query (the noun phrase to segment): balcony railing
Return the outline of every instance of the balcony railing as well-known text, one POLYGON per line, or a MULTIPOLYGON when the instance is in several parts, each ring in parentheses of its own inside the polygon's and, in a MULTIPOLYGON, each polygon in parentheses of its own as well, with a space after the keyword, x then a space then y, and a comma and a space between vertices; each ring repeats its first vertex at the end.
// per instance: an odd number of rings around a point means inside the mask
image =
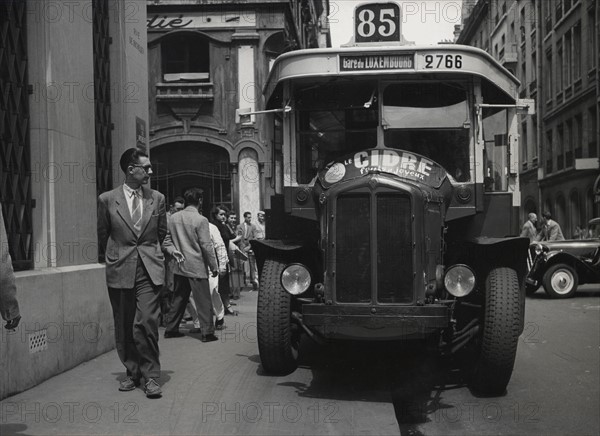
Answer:
POLYGON ((189 83, 185 82, 178 82, 176 83, 157 83, 156 88, 157 92, 156 99, 158 101, 189 100, 214 100, 214 95, 213 90, 214 84, 211 82, 193 82, 189 83))

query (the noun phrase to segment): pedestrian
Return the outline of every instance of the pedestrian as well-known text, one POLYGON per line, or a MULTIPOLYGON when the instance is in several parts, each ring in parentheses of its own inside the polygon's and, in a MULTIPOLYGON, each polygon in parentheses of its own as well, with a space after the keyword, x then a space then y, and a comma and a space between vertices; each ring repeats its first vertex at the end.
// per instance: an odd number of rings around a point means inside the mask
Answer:
POLYGON ((528 213, 528 220, 524 224, 522 228, 521 237, 528 237, 531 243, 538 240, 538 235, 536 227, 537 217, 536 213, 528 213))
MULTIPOLYGON (((165 281, 161 289, 159 300, 160 307, 159 326, 166 327, 166 320, 171 307, 172 294, 174 289, 173 276, 173 271, 175 260, 169 254, 165 258, 165 281)), ((182 197, 179 196, 174 199, 174 202, 167 213, 167 224, 173 214, 178 212, 184 208, 184 201, 182 197)))
POLYGON ((168 316, 166 329, 164 334, 164 338, 173 338, 185 336, 178 330, 191 294, 195 301, 201 332, 201 342, 210 342, 218 340, 214 333, 213 308, 208 280, 209 272, 215 278, 218 274, 218 267, 213 245, 210 236, 208 220, 200 214, 202 203, 202 190, 198 188, 190 188, 184 194, 185 208, 172 216, 169 222, 169 233, 163 245, 168 254, 173 254, 177 261, 174 267, 174 290, 171 309, 168 316), (177 257, 177 252, 183 255, 177 257))
POLYGON ((8 239, 4 221, 2 214, 2 208, 0 205, 0 313, 4 321, 6 321, 5 328, 9 330, 15 330, 19 324, 21 319, 19 305, 16 296, 16 285, 11 257, 9 251, 8 239))
POLYGON ((555 221, 551 219, 553 217, 549 211, 545 211, 542 215, 544 219, 543 236, 543 240, 550 241, 558 241, 565 240, 560 225, 555 221))
POLYGON ((153 171, 148 155, 136 148, 130 148, 123 153, 120 159, 120 166, 125 175, 125 183, 112 190, 102 193, 98 199, 98 237, 101 252, 105 252, 107 285, 114 318, 116 346, 119 357, 127 371, 127 377, 120 382, 119 391, 133 391, 143 377, 146 396, 150 398, 160 397, 162 393, 159 383, 160 369, 158 340, 159 292, 165 278, 164 261, 161 245, 167 233, 167 222, 164 195, 146 186, 153 171))
MULTIPOLYGON (((228 209, 224 206, 220 205, 212 208, 210 218, 210 222, 217 228, 225 246, 228 247, 233 236, 226 224, 228 209)), ((232 309, 230 300, 231 298, 231 289, 229 281, 229 272, 226 267, 224 274, 220 274, 218 288, 225 310, 225 315, 234 315, 237 313, 232 309)))
POLYGON ((250 240, 255 239, 256 228, 252 223, 252 216, 251 212, 247 211, 243 213, 244 222, 237 226, 237 234, 241 237, 239 244, 240 249, 248 258, 248 260, 244 262, 244 268, 246 279, 246 283, 250 285, 255 289, 258 289, 258 276, 255 258, 251 249, 250 240))
POLYGON ((264 240, 266 236, 265 219, 265 212, 263 211, 258 211, 257 214, 257 223, 255 224, 255 228, 254 239, 259 240, 264 240))
POLYGON ((241 239, 241 235, 237 235, 236 229, 237 227, 237 214, 233 211, 229 211, 227 215, 227 227, 232 238, 229 242, 228 251, 230 263, 230 283, 232 299, 236 300, 240 298, 241 280, 240 276, 243 270, 242 266, 243 261, 240 257, 240 250, 238 244, 241 239))

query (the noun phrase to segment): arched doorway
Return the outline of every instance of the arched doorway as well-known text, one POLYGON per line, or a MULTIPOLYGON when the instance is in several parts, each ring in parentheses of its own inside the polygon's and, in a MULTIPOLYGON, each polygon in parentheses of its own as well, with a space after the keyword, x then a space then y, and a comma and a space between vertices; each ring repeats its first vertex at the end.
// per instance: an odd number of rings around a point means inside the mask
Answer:
POLYGON ((183 141, 160 145, 151 150, 151 159, 154 170, 154 174, 151 180, 152 188, 162 192, 167 198, 168 205, 172 203, 174 198, 183 194, 188 188, 197 187, 204 190, 203 213, 207 218, 211 207, 216 204, 223 204, 229 207, 232 205, 231 174, 229 167, 229 157, 226 150, 211 144, 189 141, 183 141))

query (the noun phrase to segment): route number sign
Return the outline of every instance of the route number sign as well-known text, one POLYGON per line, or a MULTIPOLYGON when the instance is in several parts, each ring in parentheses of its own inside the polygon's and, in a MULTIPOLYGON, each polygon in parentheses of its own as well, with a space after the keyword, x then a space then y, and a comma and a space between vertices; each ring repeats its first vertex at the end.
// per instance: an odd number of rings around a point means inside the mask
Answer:
POLYGON ((395 3, 372 3, 359 6, 355 9, 355 26, 354 30, 356 43, 375 42, 396 42, 400 41, 400 30, 401 14, 399 5, 395 3))

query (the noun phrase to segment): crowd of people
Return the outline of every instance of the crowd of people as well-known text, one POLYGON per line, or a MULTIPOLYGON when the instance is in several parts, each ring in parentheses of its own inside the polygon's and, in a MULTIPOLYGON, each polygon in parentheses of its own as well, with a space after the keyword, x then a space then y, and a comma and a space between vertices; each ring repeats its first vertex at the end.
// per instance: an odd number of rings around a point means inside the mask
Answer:
POLYGON ((186 190, 183 196, 175 198, 167 213, 164 195, 146 186, 152 173, 152 166, 147 154, 132 147, 124 152, 120 160, 120 166, 125 175, 125 184, 98 196, 98 231, 100 250, 105 253, 107 287, 114 317, 117 354, 126 369, 126 378, 119 383, 119 391, 130 391, 142 385, 148 398, 158 398, 163 394, 159 383, 160 367, 158 343, 158 326, 165 326, 164 339, 184 336, 180 328, 188 313, 195 326, 189 332, 198 333, 202 342, 216 342, 215 330, 225 329, 225 316, 238 314, 233 308, 242 288, 241 271, 244 271, 244 284, 254 290, 259 289, 258 272, 250 241, 265 238, 265 213, 258 211, 258 222, 253 224, 251 212, 244 212, 244 222, 237 226, 237 215, 222 205, 213 207, 208 218, 202 215, 203 192, 199 187, 186 190))

